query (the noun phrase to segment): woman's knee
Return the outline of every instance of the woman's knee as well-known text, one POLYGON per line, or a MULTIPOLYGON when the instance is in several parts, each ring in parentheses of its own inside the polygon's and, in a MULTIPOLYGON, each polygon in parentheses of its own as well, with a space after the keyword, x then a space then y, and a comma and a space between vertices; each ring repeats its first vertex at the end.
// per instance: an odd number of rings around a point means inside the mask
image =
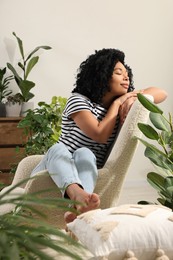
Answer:
POLYGON ((71 156, 71 154, 63 143, 57 143, 55 144, 49 149, 47 154, 48 158, 57 158, 63 156, 61 155, 69 157, 71 156))
POLYGON ((88 161, 92 161, 96 162, 96 158, 94 154, 90 149, 85 147, 82 147, 78 149, 74 152, 73 156, 75 160, 79 160, 82 161, 80 160, 88 161))

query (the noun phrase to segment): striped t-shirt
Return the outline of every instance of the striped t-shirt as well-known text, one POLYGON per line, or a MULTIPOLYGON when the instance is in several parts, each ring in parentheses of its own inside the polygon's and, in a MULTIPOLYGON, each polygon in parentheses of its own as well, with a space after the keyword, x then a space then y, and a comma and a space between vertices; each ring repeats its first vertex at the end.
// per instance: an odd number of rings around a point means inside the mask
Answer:
POLYGON ((87 110, 94 114, 98 121, 101 121, 105 116, 108 110, 98 104, 94 103, 93 103, 86 97, 82 95, 77 93, 73 93, 71 97, 68 100, 62 116, 62 124, 61 135, 59 139, 59 142, 61 142, 65 144, 70 152, 72 153, 77 149, 82 147, 86 147, 90 149, 95 155, 97 160, 97 167, 99 168, 103 167, 104 163, 105 163, 105 159, 107 156, 107 152, 110 146, 113 142, 115 138, 117 132, 118 126, 118 121, 116 124, 114 130, 112 134, 109 138, 107 143, 99 143, 93 140, 84 134, 76 124, 70 117, 73 113, 78 112, 83 110, 87 110))

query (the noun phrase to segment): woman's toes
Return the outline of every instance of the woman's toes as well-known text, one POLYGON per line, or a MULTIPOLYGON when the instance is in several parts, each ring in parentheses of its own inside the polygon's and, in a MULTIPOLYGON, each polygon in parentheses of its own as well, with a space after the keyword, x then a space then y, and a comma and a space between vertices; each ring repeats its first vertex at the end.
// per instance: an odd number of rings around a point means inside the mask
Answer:
POLYGON ((75 220, 77 216, 75 213, 68 211, 66 213, 65 211, 64 218, 65 222, 68 223, 69 223, 75 220))

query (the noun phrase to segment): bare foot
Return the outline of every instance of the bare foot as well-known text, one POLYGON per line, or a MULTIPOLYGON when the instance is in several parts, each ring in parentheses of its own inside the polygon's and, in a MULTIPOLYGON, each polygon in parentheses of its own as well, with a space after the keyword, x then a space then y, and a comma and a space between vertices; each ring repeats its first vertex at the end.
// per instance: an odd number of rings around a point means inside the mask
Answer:
MULTIPOLYGON (((82 213, 98 208, 100 204, 100 200, 99 196, 95 193, 90 194, 83 190, 79 185, 75 184, 70 184, 72 185, 69 185, 66 191, 70 199, 82 203, 80 204, 76 204, 75 207, 78 212, 78 214, 82 213)), ((72 222, 77 216, 77 215, 73 212, 67 211, 64 216, 66 223, 72 222)))
POLYGON ((66 211, 68 212, 65 212, 64 217, 66 223, 69 223, 75 220, 77 216, 76 214, 70 211, 66 211))

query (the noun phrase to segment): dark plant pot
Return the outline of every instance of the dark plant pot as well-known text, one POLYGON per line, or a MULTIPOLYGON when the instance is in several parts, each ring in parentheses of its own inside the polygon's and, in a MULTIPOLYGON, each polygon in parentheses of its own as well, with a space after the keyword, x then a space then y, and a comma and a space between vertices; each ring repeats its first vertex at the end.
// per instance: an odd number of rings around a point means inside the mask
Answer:
POLYGON ((0 117, 6 117, 6 111, 5 104, 1 103, 0 104, 0 117))

